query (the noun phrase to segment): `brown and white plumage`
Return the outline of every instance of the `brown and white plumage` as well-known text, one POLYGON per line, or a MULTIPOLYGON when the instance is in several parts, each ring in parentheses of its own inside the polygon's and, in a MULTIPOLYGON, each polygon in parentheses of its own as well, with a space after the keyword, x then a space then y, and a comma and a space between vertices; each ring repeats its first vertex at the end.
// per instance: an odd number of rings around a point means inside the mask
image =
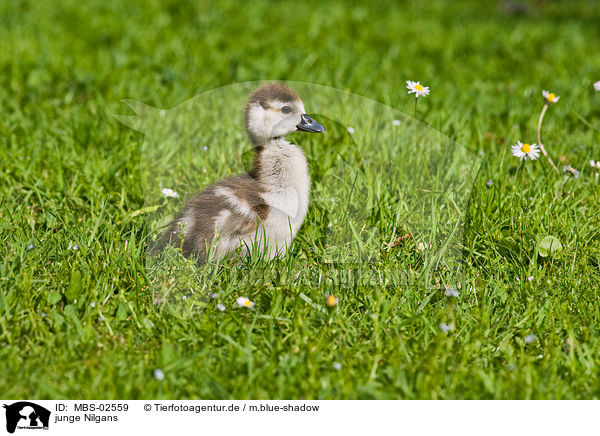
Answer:
POLYGON ((284 139, 285 135, 297 130, 313 132, 324 132, 324 128, 305 114, 303 103, 294 91, 280 84, 269 84, 258 89, 250 96, 246 109, 246 129, 256 151, 253 168, 249 173, 223 180, 209 187, 191 199, 161 237, 154 251, 162 250, 167 245, 181 246, 184 256, 195 255, 200 263, 206 261, 208 245, 216 243, 216 256, 221 257, 241 247, 243 255, 256 249, 270 259, 284 254, 301 226, 308 210, 310 187, 310 180, 306 158, 300 148, 284 139))

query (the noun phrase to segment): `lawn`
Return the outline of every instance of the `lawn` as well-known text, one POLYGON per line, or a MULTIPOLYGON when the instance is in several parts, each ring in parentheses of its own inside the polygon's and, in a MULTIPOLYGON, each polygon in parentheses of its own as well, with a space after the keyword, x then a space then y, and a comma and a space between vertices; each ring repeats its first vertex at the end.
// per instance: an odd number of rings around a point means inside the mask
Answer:
POLYGON ((594 1, 361 3, 268 1, 210 3, 178 0, 125 3, 114 0, 16 1, 0 2, 0 360, 0 394, 3 398, 376 399, 591 399, 600 397, 600 187, 590 160, 600 160, 600 95, 591 85, 600 79, 600 6, 594 1), (171 252, 167 267, 145 253, 162 226, 195 191, 216 179, 244 171, 251 149, 241 125, 244 96, 261 80, 286 80, 303 96, 307 110, 328 128, 327 135, 292 137, 306 151, 313 181, 310 211, 289 255, 272 263, 257 259, 210 264, 201 268, 171 252), (543 143, 562 174, 556 173, 545 158, 521 161, 510 153, 516 141, 536 143, 543 88, 561 96, 547 111, 543 124, 543 143), (405 80, 418 80, 431 88, 430 96, 419 98, 415 122, 415 98, 407 93, 405 80), (236 298, 242 296, 256 302, 253 309, 237 308, 236 298), (180 198, 162 198, 162 187, 175 188, 180 198), (566 164, 580 171, 578 179, 561 172, 566 164), (338 306, 327 310, 324 296, 333 294, 338 306), (561 244, 558 250, 546 249, 550 235, 561 244), (140 116, 140 103, 122 104, 126 98, 151 106, 140 116), (153 122, 157 109, 166 109, 160 123, 153 122))

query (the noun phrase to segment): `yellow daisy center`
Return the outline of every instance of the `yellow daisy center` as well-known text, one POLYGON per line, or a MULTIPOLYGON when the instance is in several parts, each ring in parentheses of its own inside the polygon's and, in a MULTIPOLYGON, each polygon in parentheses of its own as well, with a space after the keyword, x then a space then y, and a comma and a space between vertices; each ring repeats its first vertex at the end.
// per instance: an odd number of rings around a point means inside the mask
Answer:
POLYGON ((335 304, 335 297, 333 295, 329 295, 327 298, 326 304, 330 306, 336 305, 335 304))
MULTIPOLYGON (((416 90, 421 91, 423 90, 423 86, 419 84, 416 84, 415 87, 416 90)), ((550 94, 553 95, 555 94, 550 94)))
POLYGON ((531 150, 531 148, 529 144, 523 144, 521 148, 521 152, 522 151, 525 153, 529 153, 531 150))
POLYGON ((552 102, 555 100, 556 95, 554 93, 550 93, 548 96, 548 100, 552 102))
POLYGON ((251 306, 251 301, 248 300, 244 302, 244 305, 247 307, 251 306))

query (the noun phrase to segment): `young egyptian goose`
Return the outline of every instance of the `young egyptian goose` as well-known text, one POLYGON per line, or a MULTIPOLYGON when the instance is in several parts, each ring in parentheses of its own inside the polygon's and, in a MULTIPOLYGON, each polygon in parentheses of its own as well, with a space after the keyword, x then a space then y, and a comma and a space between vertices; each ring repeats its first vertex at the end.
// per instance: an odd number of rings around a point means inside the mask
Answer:
POLYGON ((266 258, 271 259, 284 254, 304 221, 309 203, 310 181, 306 158, 300 148, 285 139, 286 135, 297 130, 309 132, 324 132, 325 128, 306 114, 303 103, 295 92, 285 86, 276 83, 263 86, 251 94, 246 107, 245 120, 247 133, 253 144, 256 153, 252 170, 246 174, 223 180, 209 187, 191 199, 160 239, 154 251, 160 250, 169 244, 181 248, 185 256, 194 255, 201 264, 206 261, 208 248, 214 241, 216 257, 221 257, 241 247, 242 254, 247 255, 253 252, 265 253, 266 258))

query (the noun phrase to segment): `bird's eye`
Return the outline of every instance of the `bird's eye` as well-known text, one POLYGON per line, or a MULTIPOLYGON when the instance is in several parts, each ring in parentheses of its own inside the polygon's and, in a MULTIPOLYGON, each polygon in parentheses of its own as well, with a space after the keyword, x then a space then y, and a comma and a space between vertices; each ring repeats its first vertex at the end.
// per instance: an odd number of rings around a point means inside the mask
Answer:
POLYGON ((291 108, 288 106, 283 106, 281 109, 281 111, 283 114, 287 114, 291 113, 291 108))

